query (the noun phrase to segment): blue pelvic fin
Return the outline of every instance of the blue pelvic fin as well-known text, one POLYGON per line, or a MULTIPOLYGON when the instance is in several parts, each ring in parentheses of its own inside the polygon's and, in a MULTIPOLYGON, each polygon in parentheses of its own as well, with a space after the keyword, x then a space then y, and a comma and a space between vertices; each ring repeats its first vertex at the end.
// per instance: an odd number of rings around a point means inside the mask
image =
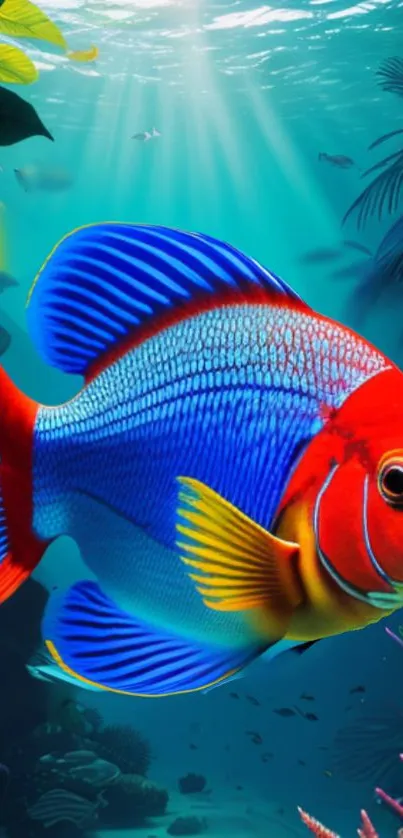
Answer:
POLYGON ((203 690, 229 678, 242 669, 263 652, 266 647, 231 648, 215 647, 185 638, 171 631, 157 627, 135 618, 115 605, 93 581, 81 581, 65 592, 52 594, 46 609, 42 627, 43 636, 48 652, 66 674, 73 677, 84 686, 96 687, 109 691, 147 697, 155 697, 203 690))
POLYGON ((38 274, 28 298, 27 318, 30 335, 43 359, 48 363, 66 372, 84 375, 87 381, 129 349, 171 324, 193 314, 227 304, 247 302, 280 302, 309 310, 297 294, 283 281, 255 261, 234 248, 209 236, 156 226, 121 223, 102 223, 80 228, 65 237, 54 249, 38 274))
POLYGON ((61 681, 92 691, 100 691, 99 687, 90 685, 84 682, 78 682, 76 677, 68 674, 57 664, 48 651, 39 650, 31 657, 26 665, 26 669, 32 678, 39 680, 50 682, 61 681))

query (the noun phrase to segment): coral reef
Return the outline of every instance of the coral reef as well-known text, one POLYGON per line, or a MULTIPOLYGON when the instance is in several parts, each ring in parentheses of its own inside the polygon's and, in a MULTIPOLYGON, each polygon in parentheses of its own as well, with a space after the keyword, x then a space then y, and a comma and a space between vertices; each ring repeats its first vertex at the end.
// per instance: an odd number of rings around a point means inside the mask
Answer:
MULTIPOLYGON (((341 838, 338 834, 328 828, 306 812, 300 807, 297 808, 302 821, 317 838, 341 838)), ((357 831, 359 838, 379 838, 378 834, 369 817, 365 810, 361 810, 361 824, 357 831)))
MULTIPOLYGON (((168 801, 168 792, 143 776, 130 773, 122 773, 118 765, 103 758, 104 744, 100 745, 95 737, 90 740, 81 738, 75 733, 63 731, 56 733, 43 723, 2 756, 5 762, 13 765, 3 812, 3 820, 7 827, 10 838, 39 838, 46 834, 47 838, 59 838, 65 825, 48 811, 49 805, 55 803, 55 791, 66 806, 73 810, 69 822, 70 832, 68 838, 74 838, 75 833, 82 835, 87 822, 86 818, 81 817, 82 812, 91 814, 99 823, 99 827, 118 828, 129 828, 143 824, 150 817, 156 817, 165 813, 168 801), (102 792, 103 807, 97 806, 102 792), (32 820, 32 812, 41 814, 32 820), (51 826, 45 826, 45 817, 51 826)), ((145 742, 135 731, 131 740, 145 742)), ((113 750, 119 756, 118 747, 113 750)))
POLYGON ((377 787, 375 790, 375 793, 379 801, 385 803, 388 808, 401 820, 403 820, 403 806, 400 799, 394 798, 388 794, 381 788, 377 787))
POLYGON ((105 791, 105 799, 109 805, 104 816, 104 822, 108 825, 118 826, 122 828, 141 824, 150 817, 162 816, 165 812, 168 802, 168 794, 166 790, 160 788, 154 783, 141 776, 132 774, 122 774, 117 781, 105 791))
POLYGON ((174 836, 190 836, 199 835, 207 829, 207 823, 206 819, 193 816, 188 816, 184 817, 177 817, 167 829, 167 834, 174 836))
POLYGON ((7 676, 2 685, 2 713, 0 721, 0 790, 3 794, 0 816, 0 827, 6 827, 7 838, 82 838, 89 830, 123 826, 131 828, 165 812, 169 793, 145 778, 150 762, 150 747, 148 741, 137 731, 128 726, 104 726, 100 711, 85 707, 72 699, 70 687, 62 682, 57 684, 35 677, 35 666, 27 667, 34 657, 40 644, 40 623, 48 592, 39 584, 30 580, 0 609, 0 663, 7 676))
MULTIPOLYGON (((375 794, 379 802, 383 803, 401 820, 403 820, 403 805, 402 798, 396 798, 385 792, 381 787, 375 787, 375 794)), ((390 630, 386 629, 387 633, 400 643, 402 646, 401 638, 393 634, 390 630)), ((399 754, 399 759, 403 762, 403 754, 399 754)))
POLYGON ((149 743, 139 732, 128 725, 111 725, 100 729, 93 735, 96 742, 97 752, 99 756, 116 764, 123 773, 143 776, 147 775, 151 760, 151 752, 149 743))
MULTIPOLYGON (((81 738, 75 733, 63 731, 56 733, 45 724, 33 730, 30 735, 13 747, 3 757, 9 766, 11 762, 13 766, 3 817, 11 838, 24 838, 28 836, 42 836, 45 826, 39 817, 34 824, 29 818, 29 812, 44 811, 44 802, 49 803, 56 788, 61 798, 75 808, 69 826, 81 834, 85 820, 78 818, 82 811, 95 812, 100 826, 128 828, 142 824, 150 817, 155 817, 165 813, 168 801, 168 792, 144 777, 133 773, 122 773, 118 765, 104 759, 100 754, 105 752, 102 736, 100 745, 95 737, 90 740, 81 738), (104 805, 100 810, 95 806, 102 790, 104 805)), ((59 838, 61 829, 65 825, 53 819, 51 827, 46 827, 46 837, 59 838)), ((145 740, 134 731, 130 741, 144 743, 144 752, 146 747, 145 740)), ((116 746, 113 750, 119 759, 119 750, 116 746)), ((118 743, 122 741, 122 737, 117 736, 118 743)))

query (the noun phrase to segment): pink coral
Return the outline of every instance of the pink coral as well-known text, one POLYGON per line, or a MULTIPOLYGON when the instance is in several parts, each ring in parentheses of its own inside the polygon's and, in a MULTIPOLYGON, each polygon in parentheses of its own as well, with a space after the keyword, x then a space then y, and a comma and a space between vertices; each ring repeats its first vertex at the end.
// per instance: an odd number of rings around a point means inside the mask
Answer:
MULTIPOLYGON (((329 829, 299 807, 298 806, 298 811, 303 822, 314 834, 318 838, 340 838, 337 833, 329 829)), ((361 810, 361 825, 357 831, 359 838, 379 838, 378 834, 369 817, 365 810, 361 810)), ((403 838, 403 834, 398 836, 398 838, 403 838)))
POLYGON ((380 788, 378 786, 375 790, 377 797, 382 801, 399 817, 403 819, 403 807, 399 801, 393 798, 380 788))
POLYGON ((361 810, 361 827, 357 831, 360 838, 379 838, 378 834, 369 817, 365 810, 361 810))
POLYGON ((336 833, 330 830, 313 817, 306 812, 300 807, 298 807, 298 811, 301 818, 303 822, 314 834, 318 838, 340 838, 336 833))

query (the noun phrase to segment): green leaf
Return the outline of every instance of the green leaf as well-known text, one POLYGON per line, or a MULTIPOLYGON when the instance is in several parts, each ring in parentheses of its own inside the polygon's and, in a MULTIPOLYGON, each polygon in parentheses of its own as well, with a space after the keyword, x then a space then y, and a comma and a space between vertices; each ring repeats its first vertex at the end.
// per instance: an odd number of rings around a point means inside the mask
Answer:
POLYGON ((27 57, 23 51, 15 47, 3 44, 0 44, 0 82, 10 84, 29 84, 37 80, 38 76, 38 72, 32 61, 27 57))
POLYGON ((43 40, 65 49, 67 46, 66 42, 59 28, 34 4, 28 0, 5 0, 0 7, 0 33, 8 36, 20 38, 24 37, 43 40))

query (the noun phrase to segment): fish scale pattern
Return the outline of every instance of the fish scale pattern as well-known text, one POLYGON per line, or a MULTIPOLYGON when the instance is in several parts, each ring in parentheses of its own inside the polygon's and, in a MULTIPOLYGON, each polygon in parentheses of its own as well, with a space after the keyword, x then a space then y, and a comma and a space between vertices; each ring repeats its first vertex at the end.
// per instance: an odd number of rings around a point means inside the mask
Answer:
POLYGON ((363 382, 388 366, 384 357, 358 337, 312 313, 294 310, 280 305, 242 305, 206 312, 167 328, 106 368, 70 402, 58 408, 40 408, 36 423, 34 453, 34 524, 39 533, 48 538, 67 526, 72 517, 61 512, 76 491, 96 498, 138 525, 162 543, 173 548, 175 543, 176 477, 183 474, 203 481, 264 526, 270 525, 299 450, 322 426, 320 406, 338 407, 363 382))

